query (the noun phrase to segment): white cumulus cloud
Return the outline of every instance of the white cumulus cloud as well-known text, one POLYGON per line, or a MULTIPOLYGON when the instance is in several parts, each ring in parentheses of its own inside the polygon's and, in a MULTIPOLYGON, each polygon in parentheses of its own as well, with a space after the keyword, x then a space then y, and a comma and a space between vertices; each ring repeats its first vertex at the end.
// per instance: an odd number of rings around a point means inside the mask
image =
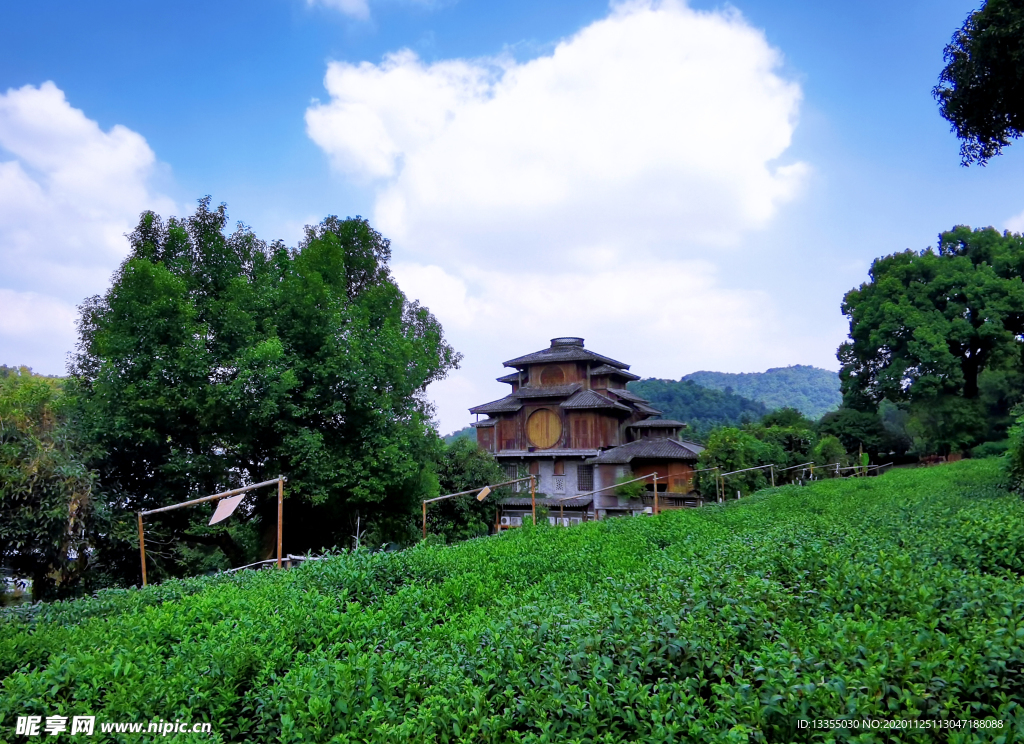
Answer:
POLYGON ((679 238, 707 243, 735 242, 746 231, 764 226, 782 203, 793 197, 807 168, 802 163, 776 164, 790 144, 801 95, 798 85, 779 76, 780 56, 738 13, 700 13, 675 2, 621 4, 609 15, 556 46, 552 54, 519 64, 507 59, 424 62, 408 49, 388 56, 380 64, 331 62, 324 82, 331 100, 313 105, 306 112, 307 131, 339 170, 355 178, 378 180, 376 224, 409 251, 480 256, 484 240, 489 252, 541 253, 592 244, 595 240, 638 243, 672 253, 688 250, 679 238))
POLYGON ((1024 233, 1024 210, 1022 212, 1006 220, 1005 225, 1005 229, 1016 233, 1024 233))
POLYGON ((521 63, 506 56, 425 62, 408 49, 389 54, 379 63, 330 62, 324 81, 329 97, 306 110, 307 132, 341 175, 374 190, 374 226, 394 241, 402 289, 434 309, 467 359, 459 382, 437 388, 443 428, 459 424, 443 411, 481 402, 465 399, 467 377, 491 374, 501 360, 543 347, 552 335, 591 335, 607 355, 657 360, 639 373, 674 376, 711 365, 709 354, 736 366, 744 348, 748 361, 770 329, 773 310, 770 295, 724 288, 712 262, 721 250, 737 251, 745 235, 768 226, 780 207, 798 196, 810 166, 785 158, 797 124, 801 87, 782 73, 782 55, 735 10, 698 12, 675 0, 614 3, 608 15, 558 43, 551 53, 521 63))
POLYGON ((53 81, 37 87, 29 85, 0 94, 0 316, 0 350, 6 363, 29 364, 51 373, 62 372, 64 354, 72 348, 74 308, 84 297, 104 291, 112 273, 129 249, 123 234, 131 230, 143 210, 152 209, 166 213, 175 209, 171 200, 153 191, 150 183, 157 160, 142 136, 119 124, 105 131, 79 109, 73 108, 53 81), (51 344, 39 342, 49 335, 51 344))

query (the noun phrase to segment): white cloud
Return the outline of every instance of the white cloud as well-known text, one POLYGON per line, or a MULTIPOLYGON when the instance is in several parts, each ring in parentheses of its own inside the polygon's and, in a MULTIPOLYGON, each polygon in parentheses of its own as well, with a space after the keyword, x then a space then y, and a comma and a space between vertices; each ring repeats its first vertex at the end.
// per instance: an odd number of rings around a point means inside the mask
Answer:
POLYGON ((51 373, 63 371, 63 353, 70 350, 67 313, 86 296, 104 291, 112 273, 129 249, 123 234, 131 230, 144 209, 168 212, 175 208, 169 199, 152 191, 149 182, 157 160, 142 136, 118 124, 105 133, 98 124, 70 105, 54 83, 47 82, 38 87, 27 86, 0 94, 0 291, 0 313, 6 318, 0 325, 0 350, 8 363, 28 363, 51 373), (64 348, 41 355, 39 340, 49 337, 64 348))
POLYGON ((4 352, 0 363, 10 365, 24 364, 33 368, 38 372, 53 374, 63 373, 67 353, 73 349, 76 341, 75 321, 78 314, 74 305, 49 296, 28 292, 22 293, 0 287, 0 348, 4 352))
POLYGON ((520 63, 505 57, 425 63, 407 49, 388 55, 379 64, 330 62, 324 82, 330 98, 306 110, 307 131, 338 172, 375 190, 374 226, 394 241, 401 287, 433 309, 468 360, 450 394, 437 386, 443 428, 458 425, 444 411, 481 402, 464 398, 471 357, 486 353, 488 365, 544 346, 552 335, 589 335, 602 353, 647 366, 640 373, 678 377, 687 358, 701 357, 689 369, 740 364, 762 349, 773 363, 787 363, 765 339, 774 311, 769 295, 724 289, 712 263, 721 250, 735 251, 747 233, 765 228, 782 205, 796 198, 810 168, 806 164, 781 161, 791 143, 801 98, 800 86, 780 74, 781 54, 736 11, 698 12, 674 0, 614 4, 608 16, 560 42, 550 54, 520 63))
POLYGON ((479 260, 483 241, 491 253, 540 254, 606 241, 639 243, 675 255, 695 243, 734 243, 748 230, 763 227, 782 203, 793 197, 807 168, 802 164, 775 165, 790 143, 800 99, 800 87, 777 74, 781 56, 736 13, 700 13, 670 1, 618 5, 611 14, 558 45, 552 54, 519 64, 507 59, 423 63, 409 49, 387 56, 381 64, 332 62, 324 79, 331 101, 312 105, 306 112, 307 131, 339 170, 355 178, 379 180, 375 223, 405 249, 430 257, 453 252, 479 260))
MULTIPOLYGON (((339 12, 357 20, 365 21, 370 19, 369 0, 306 0, 307 6, 321 5, 339 12)), ((405 4, 409 4, 432 10, 445 5, 457 2, 457 0, 396 0, 405 4)))
POLYGON ((675 378, 701 368, 751 372, 750 361, 755 358, 762 369, 803 361, 808 339, 786 332, 785 323, 768 292, 724 288, 712 263, 700 260, 662 260, 654 270, 645 262, 626 262, 583 273, 562 269, 543 274, 482 269, 465 266, 449 271, 437 265, 395 263, 393 273, 405 293, 422 301, 440 320, 450 341, 466 355, 461 370, 431 388, 443 432, 460 428, 471 420, 466 408, 506 395, 509 389, 493 379, 507 372, 501 365, 504 360, 544 348, 551 337, 571 335, 584 337, 588 348, 632 365, 635 373, 645 377, 675 378))
POLYGON ((1006 220, 1004 227, 1007 230, 1017 233, 1024 233, 1024 210, 1022 212, 1006 220))
POLYGON ((311 6, 319 4, 339 11, 346 15, 350 16, 359 20, 367 20, 370 16, 368 3, 367 0, 307 0, 307 5, 311 6))

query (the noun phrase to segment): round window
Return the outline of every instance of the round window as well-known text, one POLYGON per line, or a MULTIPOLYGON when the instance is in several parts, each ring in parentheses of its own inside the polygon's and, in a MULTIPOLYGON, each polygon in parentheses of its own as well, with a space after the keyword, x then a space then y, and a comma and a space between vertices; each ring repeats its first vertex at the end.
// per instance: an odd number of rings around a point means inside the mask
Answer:
POLYGON ((562 431, 561 422, 557 414, 547 409, 540 409, 531 414, 527 421, 527 435, 530 443, 541 450, 553 447, 559 441, 562 431))
POLYGON ((542 385, 556 385, 564 383, 565 377, 563 370, 557 366, 548 366, 543 369, 541 375, 540 380, 542 385))

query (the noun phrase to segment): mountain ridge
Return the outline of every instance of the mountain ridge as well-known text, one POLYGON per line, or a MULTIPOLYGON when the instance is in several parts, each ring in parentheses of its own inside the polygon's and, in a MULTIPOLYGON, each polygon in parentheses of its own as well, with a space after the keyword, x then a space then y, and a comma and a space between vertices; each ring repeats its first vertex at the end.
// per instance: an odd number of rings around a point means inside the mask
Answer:
POLYGON ((842 399, 838 373, 809 365, 791 365, 786 367, 770 368, 764 372, 734 373, 699 371, 683 376, 681 380, 687 380, 707 388, 724 391, 728 389, 741 396, 762 403, 770 410, 785 407, 795 408, 811 419, 818 419, 825 414, 838 408, 842 399))

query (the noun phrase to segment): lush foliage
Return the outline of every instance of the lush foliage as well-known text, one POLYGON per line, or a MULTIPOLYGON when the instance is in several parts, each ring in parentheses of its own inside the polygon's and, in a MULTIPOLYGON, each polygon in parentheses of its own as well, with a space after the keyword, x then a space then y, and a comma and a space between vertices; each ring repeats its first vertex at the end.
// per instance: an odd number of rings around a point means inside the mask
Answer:
POLYGON ((816 428, 820 436, 828 435, 840 442, 844 451, 855 453, 862 450, 874 461, 887 457, 890 452, 906 450, 906 442, 886 427, 883 417, 877 413, 856 410, 848 408, 843 408, 825 415, 816 428))
POLYGON ((1024 406, 1016 410, 1017 416, 1015 424, 1010 428, 1010 436, 1006 450, 1006 471, 1010 479, 1010 487, 1019 494, 1024 495, 1024 406))
POLYGON ((761 373, 729 373, 701 371, 687 375, 681 378, 711 389, 733 392, 740 396, 763 403, 769 410, 786 407, 795 408, 808 417, 815 420, 838 407, 842 400, 838 375, 834 372, 806 365, 795 365, 782 368, 773 368, 761 373))
MULTIPOLYGON (((431 466, 440 445, 429 429, 430 408, 422 394, 427 384, 444 376, 459 361, 429 311, 407 301, 389 274, 390 245, 363 220, 329 218, 308 229, 298 249, 263 242, 243 226, 227 235, 225 206, 212 209, 207 197, 190 218, 164 220, 146 212, 130 237, 131 251, 106 295, 88 300, 82 308, 79 351, 72 370, 86 434, 103 454, 94 462, 113 511, 128 514, 284 475, 288 476, 285 551, 299 552, 337 544, 348 545, 356 523, 373 522, 378 535, 410 535, 421 497, 437 493, 431 466)), ((272 550, 277 498, 270 492, 250 496, 227 523, 206 527, 213 505, 156 515, 147 523, 152 540, 150 577, 188 573, 264 557, 272 550)), ((133 525, 119 525, 126 555, 137 549, 133 525)), ((137 580, 137 565, 125 579, 137 580)))
POLYGON ((685 432, 686 438, 702 441, 714 426, 733 425, 760 419, 767 411, 764 405, 727 391, 713 390, 684 379, 679 381, 650 378, 628 383, 629 390, 651 401, 652 405, 663 412, 664 418, 674 419, 687 423, 689 427, 685 432))
POLYGON ((946 47, 944 54, 946 65, 933 92, 942 114, 952 125, 952 129, 961 140, 961 157, 964 165, 975 163, 984 164, 1024 131, 1024 7, 1016 0, 985 0, 981 8, 971 13, 946 47))
POLYGON ((75 591, 96 550, 96 513, 94 475, 83 463, 81 445, 69 424, 68 408, 62 394, 62 380, 33 375, 29 369, 2 367, 0 371, 0 556, 16 574, 32 578, 34 597, 39 598, 75 591))
MULTIPOLYGON (((508 480, 492 455, 479 448, 473 439, 459 437, 447 444, 436 470, 441 494, 459 493, 508 480)), ((444 535, 447 540, 453 540, 486 535, 495 521, 497 501, 506 493, 496 491, 481 502, 472 495, 461 496, 431 504, 428 513, 428 529, 430 533, 444 535)))
POLYGON ((711 431, 697 468, 708 472, 698 474, 698 490, 708 498, 719 495, 727 498, 738 491, 746 495, 770 485, 773 476, 777 485, 799 479, 805 473, 798 466, 810 463, 824 465, 834 461, 821 459, 821 452, 814 451, 819 438, 811 421, 803 417, 796 409, 786 408, 776 410, 762 418, 761 422, 740 427, 720 427, 711 431), (725 493, 720 493, 722 484, 716 484, 715 480, 719 473, 733 473, 724 481, 725 493), (747 469, 774 464, 774 469, 747 469), (716 467, 717 472, 707 470, 716 467))
POLYGON ((877 259, 870 270, 871 281, 845 295, 843 310, 850 320, 850 339, 838 350, 845 407, 873 413, 883 399, 904 406, 910 415, 906 427, 919 454, 961 449, 983 440, 1003 438, 1011 405, 1019 400, 1024 384, 1024 282, 1024 239, 1020 235, 959 227, 940 235, 938 250, 908 251, 877 259))
MULTIPOLYGON (((869 741, 859 732, 799 729, 800 719, 995 719, 1009 741, 1024 735, 1024 714, 1017 692, 1024 682, 1024 503, 997 489, 995 461, 976 461, 925 470, 895 471, 884 476, 777 489, 736 504, 582 525, 573 529, 526 528, 449 547, 424 546, 398 553, 352 553, 281 572, 271 571, 176 582, 141 591, 105 590, 92 599, 4 612, 0 626, 0 718, 6 725, 18 715, 96 715, 101 720, 139 720, 141 716, 213 722, 213 741, 368 742, 869 741)), ((993 741, 991 730, 900 731, 898 741, 993 741)))

